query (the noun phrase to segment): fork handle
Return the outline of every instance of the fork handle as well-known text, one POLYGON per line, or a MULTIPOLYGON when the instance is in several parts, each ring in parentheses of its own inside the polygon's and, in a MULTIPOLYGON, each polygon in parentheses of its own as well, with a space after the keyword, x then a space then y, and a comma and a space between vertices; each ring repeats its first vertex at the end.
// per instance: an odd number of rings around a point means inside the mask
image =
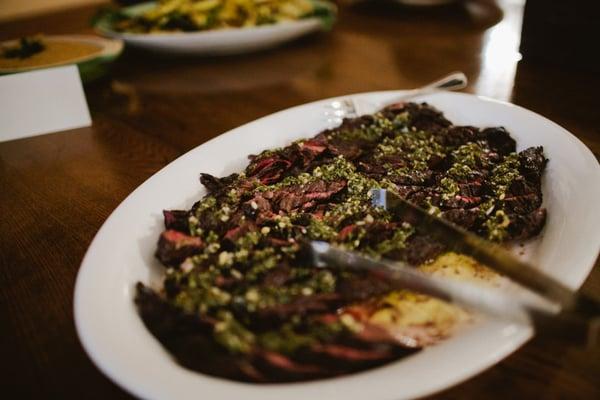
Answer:
POLYGON ((468 80, 465 74, 461 72, 453 72, 435 81, 421 87, 410 90, 388 102, 386 102, 386 106, 411 98, 421 95, 431 93, 438 91, 451 91, 463 89, 467 86, 468 80))
POLYGON ((422 87, 421 89, 451 90, 458 90, 462 89, 466 87, 468 82, 467 78, 464 73, 460 72, 454 72, 436 81, 422 87))

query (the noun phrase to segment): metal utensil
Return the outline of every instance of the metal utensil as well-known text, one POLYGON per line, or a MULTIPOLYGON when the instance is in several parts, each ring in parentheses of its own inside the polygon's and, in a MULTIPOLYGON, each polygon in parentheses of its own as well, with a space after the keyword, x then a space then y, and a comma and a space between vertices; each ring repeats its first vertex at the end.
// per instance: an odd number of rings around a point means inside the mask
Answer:
POLYGON ((500 246, 477 236, 445 220, 433 215, 385 189, 371 189, 370 194, 373 206, 384 208, 392 212, 401 220, 409 222, 415 226, 421 232, 429 235, 435 240, 443 244, 448 248, 459 253, 467 255, 505 275, 514 281, 561 305, 562 308, 570 308, 574 306, 575 296, 574 292, 556 280, 530 265, 519 260, 506 250, 500 246))
POLYGON ((590 347, 597 346, 600 342, 600 310, 597 305, 592 314, 560 309, 558 305, 532 297, 509 293, 494 287, 482 286, 462 281, 428 275, 401 262, 385 260, 377 260, 357 253, 336 248, 326 242, 318 241, 309 241, 305 247, 313 263, 317 268, 334 267, 366 271, 387 282, 397 289, 407 289, 432 296, 449 302, 464 306, 469 309, 480 311, 489 316, 522 324, 531 324, 540 333, 561 338, 590 347))
POLYGON ((397 285, 398 288, 409 289, 478 310, 490 315, 523 323, 529 322, 528 314, 524 310, 524 305, 539 312, 550 313, 554 311, 552 305, 547 303, 523 302, 513 297, 509 297, 502 291, 465 282, 428 275, 403 262, 397 261, 379 260, 364 256, 356 252, 348 251, 333 247, 326 242, 312 241, 310 245, 314 266, 321 267, 336 266, 358 270, 367 270, 377 277, 397 285))
MULTIPOLYGON (((458 302, 468 303, 490 314, 499 316, 504 312, 506 318, 517 320, 519 312, 514 310, 515 304, 519 304, 521 311, 527 313, 529 320, 536 326, 542 325, 557 334, 584 339, 590 343, 597 343, 600 335, 600 304, 595 300, 575 292, 556 280, 530 265, 519 260, 503 248, 431 214, 396 195, 384 189, 372 189, 370 193, 373 206, 386 208, 392 212, 400 219, 411 223, 421 232, 429 235, 435 240, 445 245, 450 250, 470 256, 485 265, 505 275, 528 290, 547 300, 545 305, 526 297, 495 293, 486 294, 471 288, 462 283, 453 282, 448 286, 437 277, 429 294, 435 295, 436 291, 443 290, 447 296, 458 302), (503 299, 499 296, 512 297, 511 299, 503 299), (481 307, 477 307, 477 302, 481 302, 481 307)), ((419 278, 419 285, 426 278, 419 278)))
POLYGON ((431 93, 438 91, 446 91, 459 90, 465 88, 468 82, 467 78, 463 72, 454 72, 453 73, 421 87, 404 92, 401 96, 396 97, 381 104, 373 103, 355 96, 332 101, 327 107, 325 113, 330 124, 340 124, 344 118, 355 117, 373 113, 386 106, 421 95, 431 93))

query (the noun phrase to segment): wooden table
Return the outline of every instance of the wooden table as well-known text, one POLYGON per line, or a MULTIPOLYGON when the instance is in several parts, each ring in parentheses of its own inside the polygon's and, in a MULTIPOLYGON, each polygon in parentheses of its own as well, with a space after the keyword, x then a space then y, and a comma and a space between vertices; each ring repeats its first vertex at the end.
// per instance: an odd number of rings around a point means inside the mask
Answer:
MULTIPOLYGON (((356 92, 415 87, 455 69, 465 71, 471 82, 467 91, 519 104, 557 121, 583 140, 597 156, 600 152, 600 113, 594 88, 600 88, 600 76, 519 62, 518 47, 523 4, 516 1, 477 1, 436 9, 408 9, 391 5, 379 4, 342 9, 339 22, 332 33, 302 39, 284 48, 250 55, 212 59, 162 60, 128 50, 109 77, 86 88, 94 123, 93 127, 15 141, 0 143, 0 289, 2 374, 0 380, 3 393, 15 392, 14 398, 113 399, 130 397, 98 371, 81 348, 74 328, 72 302, 74 283, 81 259, 97 230, 115 207, 140 183, 184 152, 231 128, 288 107, 322 98, 356 92)), ((437 398, 600 398, 600 352, 586 352, 559 342, 542 342, 537 338, 491 369, 443 393, 437 398)), ((37 32, 54 33, 88 31, 87 22, 95 10, 88 8, 0 25, 0 40, 37 32)), ((594 269, 583 290, 600 295, 600 271, 594 269)))

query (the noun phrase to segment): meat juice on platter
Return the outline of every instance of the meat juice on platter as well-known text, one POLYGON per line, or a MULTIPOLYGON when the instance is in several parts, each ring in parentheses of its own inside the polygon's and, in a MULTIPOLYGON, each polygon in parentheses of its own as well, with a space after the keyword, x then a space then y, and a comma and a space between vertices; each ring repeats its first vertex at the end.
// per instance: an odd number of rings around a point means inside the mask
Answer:
POLYGON ((413 226, 382 209, 372 207, 368 194, 370 188, 386 188, 433 213, 490 240, 500 242, 529 239, 541 232, 547 215, 542 206, 541 177, 547 161, 540 146, 516 153, 516 143, 502 127, 483 128, 453 125, 441 112, 426 104, 398 103, 371 115, 345 120, 340 126, 280 148, 253 155, 245 171, 220 178, 202 173, 200 179, 208 193, 189 210, 164 211, 165 229, 160 236, 156 256, 166 268, 163 287, 157 291, 138 282, 135 301, 145 325, 182 366, 207 374, 242 381, 262 383, 310 380, 342 375, 375 367, 409 355, 448 337, 471 316, 460 308, 418 293, 394 290, 389 283, 365 272, 313 267, 299 252, 302 239, 323 240, 370 256, 404 261, 428 273, 460 276, 490 284, 497 275, 468 257, 450 252, 413 226))

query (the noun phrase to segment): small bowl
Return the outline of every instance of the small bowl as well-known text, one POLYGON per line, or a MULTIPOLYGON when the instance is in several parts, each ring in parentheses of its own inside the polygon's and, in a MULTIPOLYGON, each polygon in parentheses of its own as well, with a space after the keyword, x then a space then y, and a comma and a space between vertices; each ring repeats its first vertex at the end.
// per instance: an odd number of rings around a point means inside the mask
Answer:
MULTIPOLYGON (((64 65, 75 64, 78 66, 82 80, 85 83, 92 81, 106 74, 111 63, 118 58, 123 49, 123 41, 116 39, 108 39, 90 35, 54 35, 43 37, 43 41, 47 43, 66 42, 91 44, 99 48, 90 54, 80 57, 59 59, 38 65, 16 67, 12 68, 4 68, 0 65, 0 75, 24 72, 34 70, 55 67, 64 65)), ((18 38, 0 43, 1 47, 18 45, 18 38)))

